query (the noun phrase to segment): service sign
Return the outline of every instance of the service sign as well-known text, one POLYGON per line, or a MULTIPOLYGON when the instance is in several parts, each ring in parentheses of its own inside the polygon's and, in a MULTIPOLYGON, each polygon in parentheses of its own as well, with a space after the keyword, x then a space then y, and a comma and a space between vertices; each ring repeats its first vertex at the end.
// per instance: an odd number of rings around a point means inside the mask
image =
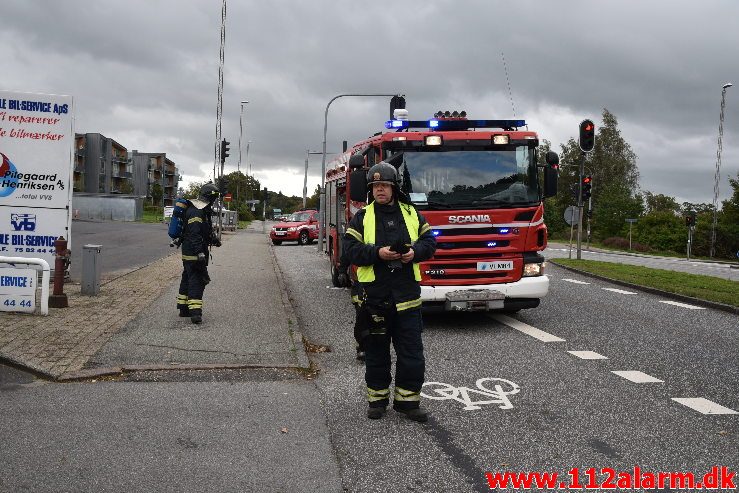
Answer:
POLYGON ((60 235, 67 239, 67 231, 65 227, 68 220, 68 211, 64 209, 37 209, 22 207, 0 207, 0 257, 15 257, 38 258, 45 259, 53 270, 55 257, 55 251, 54 242, 60 235))
POLYGON ((49 246, 49 238, 62 236, 70 241, 73 159, 74 136, 73 125, 73 99, 69 96, 0 91, 0 208, 0 256, 15 256, 43 258, 53 266, 53 242, 49 246))
POLYGON ((33 269, 0 268, 0 311, 25 312, 33 312, 35 309, 35 302, 37 271, 33 269))

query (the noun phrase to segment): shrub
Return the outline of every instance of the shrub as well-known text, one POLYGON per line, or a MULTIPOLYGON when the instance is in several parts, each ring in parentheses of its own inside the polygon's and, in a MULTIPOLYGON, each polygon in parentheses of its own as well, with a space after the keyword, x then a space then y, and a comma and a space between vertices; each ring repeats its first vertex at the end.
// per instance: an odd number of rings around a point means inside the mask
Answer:
MULTIPOLYGON (((628 238, 618 237, 611 237, 603 240, 603 245, 612 248, 622 250, 629 250, 629 242, 628 238)), ((631 249, 641 252, 649 252, 650 250, 649 246, 645 245, 632 241, 631 244, 631 249)))

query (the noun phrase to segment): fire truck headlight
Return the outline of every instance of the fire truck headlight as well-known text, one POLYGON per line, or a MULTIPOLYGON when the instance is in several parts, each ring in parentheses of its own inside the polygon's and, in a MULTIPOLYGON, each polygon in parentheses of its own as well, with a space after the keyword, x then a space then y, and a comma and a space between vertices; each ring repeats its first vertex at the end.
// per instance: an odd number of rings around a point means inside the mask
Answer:
POLYGON ((426 146, 438 146, 442 145, 443 141, 442 136, 438 135, 430 135, 425 137, 425 141, 424 141, 426 146))
POLYGON ((509 142, 509 136, 507 135, 494 135, 492 138, 492 143, 497 145, 500 144, 508 144, 509 142))
POLYGON ((524 265, 523 277, 539 276, 543 274, 544 268, 544 263, 528 263, 524 265))

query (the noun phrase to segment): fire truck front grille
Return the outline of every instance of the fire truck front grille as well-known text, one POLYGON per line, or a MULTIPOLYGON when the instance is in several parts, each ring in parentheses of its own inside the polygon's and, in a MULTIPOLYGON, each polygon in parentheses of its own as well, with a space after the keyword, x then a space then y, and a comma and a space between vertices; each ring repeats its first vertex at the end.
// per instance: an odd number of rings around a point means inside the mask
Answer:
POLYGON ((478 228, 458 228, 442 229, 438 229, 439 233, 437 239, 442 237, 457 236, 465 236, 463 235, 472 236, 487 235, 500 234, 500 228, 494 227, 488 227, 482 228, 476 227, 478 228))
POLYGON ((449 250, 467 248, 482 248, 505 247, 509 246, 510 241, 506 240, 490 240, 488 241, 471 241, 449 242, 437 241, 437 249, 444 250, 449 250))

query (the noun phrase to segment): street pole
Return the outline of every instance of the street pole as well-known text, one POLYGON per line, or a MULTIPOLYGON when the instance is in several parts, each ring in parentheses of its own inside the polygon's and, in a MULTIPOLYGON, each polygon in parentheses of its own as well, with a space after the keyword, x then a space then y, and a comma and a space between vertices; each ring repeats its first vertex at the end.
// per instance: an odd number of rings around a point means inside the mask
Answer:
MULTIPOLYGON (((241 101, 240 106, 240 113, 239 124, 240 128, 239 137, 239 157, 237 166, 237 170, 240 174, 240 169, 242 153, 242 144, 243 126, 242 119, 243 121, 244 104, 248 104, 248 101, 244 100, 246 101, 241 101)), ((236 199, 237 208, 238 210, 239 190, 239 179, 237 176, 237 180, 236 199)))
POLYGON ((709 258, 713 259, 715 250, 717 218, 718 198, 719 194, 720 172, 722 145, 724 114, 726 89, 734 84, 729 83, 723 84, 722 92, 719 130, 716 169, 715 172, 713 206, 713 217, 711 234, 711 238, 709 258))
POLYGON ((329 108, 332 103, 337 99, 344 97, 388 97, 403 96, 398 94, 341 94, 332 98, 328 103, 325 110, 324 119, 324 124, 322 148, 322 152, 321 185, 319 199, 319 206, 320 210, 319 214, 320 220, 318 240, 317 251, 319 252, 323 251, 324 231, 326 224, 325 189, 325 176, 326 154, 327 119, 329 108))
POLYGON ((582 220, 583 204, 582 198, 583 184, 584 170, 585 152, 582 151, 579 165, 578 206, 578 219, 577 242, 577 254, 576 258, 580 261, 581 257, 582 226, 583 222, 582 220))
POLYGON ((303 197, 302 206, 304 210, 306 206, 307 190, 307 182, 308 166, 309 160, 310 150, 306 150, 305 167, 304 178, 303 197))

